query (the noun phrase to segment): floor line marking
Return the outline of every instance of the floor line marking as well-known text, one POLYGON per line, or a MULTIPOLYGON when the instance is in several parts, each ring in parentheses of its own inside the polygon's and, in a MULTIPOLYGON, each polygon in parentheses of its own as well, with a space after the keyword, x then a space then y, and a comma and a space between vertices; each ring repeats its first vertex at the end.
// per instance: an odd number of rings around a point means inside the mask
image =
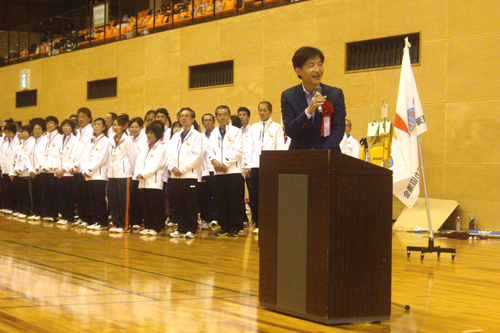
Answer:
POLYGON ((258 296, 258 295, 245 292, 241 291, 233 290, 228 288, 215 286, 216 285, 211 285, 206 283, 193 281, 186 279, 172 276, 156 272, 148 271, 136 268, 108 262, 87 257, 76 255, 54 250, 42 248, 38 246, 34 245, 29 245, 13 241, 7 241, 12 243, 22 245, 26 245, 30 247, 42 250, 56 253, 69 256, 76 257, 89 260, 96 262, 103 263, 109 265, 127 269, 144 273, 160 276, 177 280, 206 286, 219 289, 247 295, 252 296, 258 296))
POLYGON ((147 298, 152 300, 156 300, 158 299, 148 296, 142 295, 142 294, 112 286, 97 282, 88 280, 65 273, 55 271, 31 264, 23 262, 17 260, 13 260, 10 258, 8 259, 2 256, 0 256, 0 258, 6 260, 10 260, 19 264, 35 268, 41 270, 64 276, 77 280, 86 282, 92 284, 98 285, 103 287, 112 289, 130 294, 136 295, 138 296, 147 298))

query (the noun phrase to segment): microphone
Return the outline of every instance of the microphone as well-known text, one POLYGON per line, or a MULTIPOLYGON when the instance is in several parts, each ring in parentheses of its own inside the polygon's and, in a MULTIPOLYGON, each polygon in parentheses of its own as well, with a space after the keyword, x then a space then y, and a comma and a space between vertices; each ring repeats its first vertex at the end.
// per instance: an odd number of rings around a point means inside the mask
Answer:
MULTIPOLYGON (((315 88, 315 92, 317 92, 317 93, 321 94, 321 91, 322 89, 320 85, 317 85, 315 88)), ((318 113, 322 114, 323 110, 321 105, 319 107, 318 105, 317 111, 318 109, 318 113)))

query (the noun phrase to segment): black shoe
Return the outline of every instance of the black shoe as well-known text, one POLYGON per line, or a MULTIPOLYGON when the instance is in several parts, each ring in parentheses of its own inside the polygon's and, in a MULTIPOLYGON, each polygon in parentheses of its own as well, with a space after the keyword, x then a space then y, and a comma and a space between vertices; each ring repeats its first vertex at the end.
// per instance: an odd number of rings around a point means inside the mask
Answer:
POLYGON ((216 236, 226 236, 228 235, 228 231, 223 228, 221 228, 216 234, 216 236))
POLYGON ((238 233, 240 232, 234 229, 233 229, 229 232, 228 236, 231 237, 238 237, 238 233))

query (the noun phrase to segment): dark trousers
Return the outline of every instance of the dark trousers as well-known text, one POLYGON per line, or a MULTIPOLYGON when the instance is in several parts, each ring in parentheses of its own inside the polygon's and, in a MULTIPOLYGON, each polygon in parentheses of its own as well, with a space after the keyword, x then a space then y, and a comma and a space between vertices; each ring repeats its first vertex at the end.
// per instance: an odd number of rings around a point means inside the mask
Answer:
POLYGON ((140 196, 140 192, 138 188, 139 182, 138 180, 132 180, 131 184, 130 197, 129 215, 130 219, 130 225, 141 225, 143 217, 142 206, 140 196))
POLYGON ((31 208, 31 215, 38 216, 42 217, 42 196, 40 180, 40 175, 36 175, 35 179, 30 177, 29 184, 30 182, 30 188, 31 208))
MULTIPOLYGON (((243 197, 242 214, 243 222, 244 222, 248 223, 249 221, 248 216, 246 212, 245 195, 245 189, 243 186, 243 197)), ((250 192, 251 183, 250 180, 248 178, 244 178, 245 182, 244 183, 246 184, 249 194, 250 192)))
POLYGON ((42 196, 42 217, 50 217, 56 220, 58 216, 57 197, 56 178, 54 174, 48 173, 42 173, 38 176, 40 176, 42 196))
POLYGON ((14 183, 10 178, 8 174, 2 174, 2 204, 3 208, 8 209, 15 211, 16 211, 17 205, 17 194, 15 188, 14 183))
POLYGON ((58 195, 59 211, 61 214, 63 220, 67 220, 69 223, 74 222, 75 208, 75 203, 74 194, 75 190, 74 185, 74 177, 64 177, 60 178, 56 178, 56 180, 58 195))
POLYGON ((170 178, 168 184, 168 188, 169 198, 171 206, 175 208, 171 212, 175 220, 178 224, 178 231, 181 233, 186 233, 189 231, 195 234, 197 230, 198 204, 197 197, 198 187, 198 183, 197 179, 182 179, 170 178))
POLYGON ((144 214, 144 229, 152 229, 159 233, 163 229, 165 220, 165 193, 163 189, 139 189, 140 194, 141 202, 144 214))
POLYGON ((14 185, 17 191, 17 197, 19 212, 25 215, 29 215, 31 207, 30 197, 29 192, 29 177, 15 177, 14 181, 14 185))
POLYGON ((244 201, 244 180, 241 174, 236 174, 216 175, 214 178, 214 201, 218 218, 218 222, 222 229, 228 231, 232 230, 239 231, 243 229, 242 208, 244 201))
POLYGON ((249 203, 251 211, 252 216, 252 220, 254 227, 258 228, 259 218, 258 220, 259 202, 259 168, 251 168, 251 177, 246 180, 252 185, 248 186, 250 202, 249 203))
POLYGON ((108 201, 110 209, 113 222, 116 228, 122 228, 128 231, 129 227, 129 210, 130 196, 131 178, 108 178, 107 189, 108 201))
POLYGON ((92 220, 92 224, 97 223, 102 226, 108 226, 108 218, 106 198, 106 185, 107 181, 103 180, 88 180, 87 183, 87 187, 89 191, 90 208, 92 220))
POLYGON ((92 217, 90 209, 90 203, 88 186, 87 182, 84 177, 81 173, 76 173, 74 176, 75 202, 77 210, 78 208, 78 213, 81 220, 87 222, 91 222, 92 217))
POLYGON ((216 220, 215 207, 213 199, 213 186, 214 176, 212 172, 211 175, 202 177, 202 182, 198 183, 198 199, 200 215, 201 219, 207 221, 211 221, 216 220))

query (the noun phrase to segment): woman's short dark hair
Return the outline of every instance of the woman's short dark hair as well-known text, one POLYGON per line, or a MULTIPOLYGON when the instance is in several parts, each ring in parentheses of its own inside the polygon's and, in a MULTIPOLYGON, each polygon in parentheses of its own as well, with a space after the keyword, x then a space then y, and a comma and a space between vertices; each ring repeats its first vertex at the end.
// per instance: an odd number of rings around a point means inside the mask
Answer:
POLYGON ((239 128, 243 127, 242 126, 241 120, 238 116, 234 115, 232 115, 231 118, 231 124, 236 127, 239 128))
POLYGON ((248 117, 252 116, 251 115, 251 114, 250 110, 246 107, 239 107, 237 112, 239 115, 240 111, 242 111, 246 112, 248 117))
POLYGON ((324 58, 325 59, 323 54, 319 49, 312 47, 305 46, 298 49, 295 53, 292 59, 293 67, 296 68, 302 68, 307 61, 318 56, 319 56, 322 62, 324 62, 324 58))
POLYGON ((161 140, 162 136, 163 138, 164 131, 163 127, 157 123, 151 123, 146 129, 146 133, 151 132, 154 134, 157 140, 161 140))
POLYGON ((156 111, 154 110, 151 110, 147 111, 147 112, 144 117, 144 121, 148 116, 152 115, 154 116, 156 115, 156 111))
POLYGON ((163 108, 159 108, 156 110, 156 114, 161 113, 165 115, 167 118, 169 115, 169 113, 167 109, 163 108))
POLYGON ((45 121, 46 123, 50 122, 54 122, 54 123, 57 127, 59 124, 59 120, 54 116, 49 116, 47 117, 46 117, 45 121))
POLYGON ((128 124, 130 120, 130 119, 129 115, 126 113, 122 113, 117 117, 121 117, 125 119, 128 124))
POLYGON ((61 129, 64 125, 68 124, 67 125, 71 126, 72 132, 72 134, 76 135, 76 133, 75 129, 76 125, 75 122, 70 119, 65 119, 61 124, 61 129))
POLYGON ((6 124, 4 132, 5 131, 9 131, 15 134, 17 133, 17 124, 13 122, 10 122, 6 124))
POLYGON ((181 125, 180 121, 175 121, 172 125, 171 129, 172 129, 171 133, 171 137, 169 138, 172 138, 174 134, 173 131, 174 127, 178 126, 179 127, 182 129, 182 125, 181 125))
POLYGON ((127 125, 128 121, 127 117, 123 116, 119 116, 113 120, 113 124, 116 121, 120 127, 125 127, 127 125))
POLYGON ((107 129, 106 123, 104 119, 105 118, 100 117, 98 118, 97 118, 92 122, 94 123, 98 121, 102 122, 102 123, 104 127, 103 133, 107 138, 107 133, 108 127, 107 129))
POLYGON ((266 101, 263 101, 259 103, 259 106, 262 104, 266 105, 270 112, 271 110, 272 112, 272 104, 270 102, 266 101))
POLYGON ((28 132, 31 136, 32 132, 32 130, 31 125, 22 125, 24 126, 20 127, 20 130, 24 132, 28 132))
POLYGON ((40 118, 35 118, 31 120, 30 119, 30 124, 32 128, 32 132, 33 131, 35 126, 38 125, 41 127, 43 132, 46 132, 46 124, 44 119, 40 118))
POLYGON ((79 113, 83 113, 88 116, 91 120, 92 122, 92 114, 90 110, 86 107, 82 107, 78 109, 77 114, 78 115, 79 113))
POLYGON ((142 128, 144 124, 144 123, 143 119, 139 117, 135 117, 130 120, 129 125, 130 126, 134 123, 136 123, 142 128))

